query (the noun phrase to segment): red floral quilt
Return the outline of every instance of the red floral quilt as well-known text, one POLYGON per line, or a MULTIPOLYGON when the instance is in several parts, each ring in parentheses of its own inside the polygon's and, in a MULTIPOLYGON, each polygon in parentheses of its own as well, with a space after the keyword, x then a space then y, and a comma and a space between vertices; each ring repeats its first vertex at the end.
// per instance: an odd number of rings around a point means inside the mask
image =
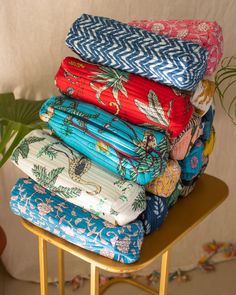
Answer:
POLYGON ((146 79, 140 76, 111 68, 99 65, 88 63, 72 57, 66 57, 63 61, 55 77, 55 83, 61 92, 73 98, 82 100, 93 104, 134 124, 145 126, 152 129, 160 129, 166 132, 170 139, 177 137, 187 126, 192 115, 193 109, 188 95, 168 86, 146 79))

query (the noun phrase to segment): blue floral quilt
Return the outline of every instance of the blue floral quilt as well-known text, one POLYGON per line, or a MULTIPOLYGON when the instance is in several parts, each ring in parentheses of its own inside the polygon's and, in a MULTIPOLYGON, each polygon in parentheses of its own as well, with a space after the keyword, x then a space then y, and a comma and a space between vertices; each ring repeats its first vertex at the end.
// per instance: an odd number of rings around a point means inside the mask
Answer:
POLYGON ((16 183, 11 192, 11 199, 10 204, 12 211, 35 225, 48 231, 55 235, 83 248, 114 260, 126 263, 133 263, 139 259, 141 247, 143 240, 144 233, 141 221, 136 221, 124 226, 115 226, 88 212, 75 205, 64 200, 58 196, 39 185, 31 179, 21 178, 16 183))

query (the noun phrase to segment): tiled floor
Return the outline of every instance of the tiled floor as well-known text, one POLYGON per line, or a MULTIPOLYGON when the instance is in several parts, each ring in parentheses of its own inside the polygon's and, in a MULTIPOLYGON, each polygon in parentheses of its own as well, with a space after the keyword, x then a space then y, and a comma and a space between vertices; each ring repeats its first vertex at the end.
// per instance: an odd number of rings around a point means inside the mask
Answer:
MULTIPOLYGON (((191 281, 184 283, 179 283, 175 281, 169 284, 169 295, 236 295, 236 260, 230 262, 218 264, 215 272, 209 273, 204 273, 199 270, 194 271, 190 273, 191 281)), ((39 295, 39 285, 35 283, 24 282, 13 279, 5 272, 4 268, 0 264, 0 295, 39 295)), ((148 293, 140 291, 136 288, 125 284, 119 284, 106 291, 106 295, 126 294, 131 295, 144 295, 148 293)), ((89 295, 89 281, 86 281, 85 286, 73 292, 70 286, 66 286, 66 295, 89 295)), ((57 295, 57 288, 54 286, 49 286, 49 295, 57 295)))

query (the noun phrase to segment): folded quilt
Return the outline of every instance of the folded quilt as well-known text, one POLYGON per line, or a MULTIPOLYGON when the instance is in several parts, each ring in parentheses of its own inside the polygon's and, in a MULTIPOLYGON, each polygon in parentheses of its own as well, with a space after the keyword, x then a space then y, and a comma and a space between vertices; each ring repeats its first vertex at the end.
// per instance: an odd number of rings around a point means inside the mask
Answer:
POLYGON ((87 158, 69 147, 59 140, 40 130, 36 130, 31 132, 21 141, 12 154, 12 161, 24 172, 40 185, 70 202, 81 207, 114 224, 124 225, 136 219, 146 207, 145 193, 143 188, 132 182, 123 180, 101 169, 94 164, 87 158))
POLYGON ((20 178, 11 191, 11 198, 10 205, 13 212, 18 215, 29 221, 35 225, 49 232, 85 249, 117 261, 125 263, 133 263, 139 259, 141 247, 143 239, 143 227, 141 221, 136 221, 125 226, 121 226, 117 227, 107 222, 71 203, 64 200, 58 196, 45 189, 30 179, 20 178))
POLYGON ((203 80, 201 81, 200 81, 193 95, 190 100, 191 100, 191 102, 195 108, 195 111, 201 116, 205 115, 209 109, 213 102, 213 99, 215 91, 215 84, 213 81, 207 80, 203 80))
POLYGON ((183 189, 183 185, 182 185, 181 181, 179 181, 176 186, 174 191, 173 192, 170 196, 170 197, 167 198, 167 205, 168 209, 172 207, 178 200, 179 196, 180 196, 183 189))
POLYGON ((173 138, 179 135, 186 127, 189 121, 193 111, 193 107, 188 96, 173 88, 164 85, 141 77, 137 75, 103 66, 85 62, 72 57, 66 57, 63 61, 56 75, 55 80, 56 85, 62 93, 74 98, 93 104, 134 124, 148 126, 150 129, 159 127, 167 133, 169 137, 173 138))
POLYGON ((153 195, 149 193, 147 193, 147 207, 145 211, 140 215, 139 219, 142 221, 145 234, 146 235, 147 235, 158 229, 161 226, 165 219, 168 213, 167 200, 167 198, 165 198, 153 195))
POLYGON ((209 162, 209 157, 205 157, 203 154, 202 161, 202 169, 201 167, 200 171, 193 179, 189 180, 181 179, 182 190, 181 191, 180 196, 182 197, 186 197, 192 192, 195 187, 196 184, 198 180, 205 171, 209 162))
POLYGON ((181 180, 185 181, 189 181, 196 177, 198 175, 202 168, 203 164, 203 155, 204 145, 200 139, 199 139, 195 142, 194 146, 191 149, 188 155, 184 160, 180 161, 179 162, 181 169, 181 180))
POLYGON ((202 79, 205 73, 207 64, 207 50, 195 43, 167 37, 168 36, 159 35, 137 28, 128 25, 108 18, 84 14, 74 22, 67 36, 66 42, 67 46, 73 50, 85 60, 143 76, 147 78, 167 85, 171 85, 183 90, 193 90, 202 79))
POLYGON ((67 144, 83 154, 99 165, 109 170, 123 178, 137 182, 139 184, 143 185, 149 182, 157 176, 163 173, 165 168, 169 153, 169 141, 165 134, 163 133, 133 125, 93 105, 69 99, 65 97, 52 97, 43 104, 40 113, 41 119, 47 122, 48 126, 67 144))
POLYGON ((163 197, 168 197, 172 194, 176 187, 178 181, 179 181, 181 173, 181 169, 177 161, 169 159, 167 162, 167 165, 165 170, 163 174, 162 175, 157 177, 151 182, 145 186, 145 190, 155 195, 157 195, 163 197))
POLYGON ((170 158, 174 159, 175 160, 183 160, 189 152, 191 148, 194 144, 197 139, 201 136, 203 132, 202 127, 202 120, 200 116, 195 113, 194 113, 191 118, 188 125, 184 131, 176 138, 172 141, 172 145, 170 153, 170 158))
POLYGON ((215 140, 216 137, 214 128, 212 125, 212 129, 210 137, 204 144, 204 149, 203 153, 205 157, 208 157, 212 152, 214 148, 215 140))
POLYGON ((202 118, 203 133, 200 138, 203 142, 204 142, 210 139, 212 128, 215 112, 214 105, 212 105, 208 111, 202 118))
POLYGON ((157 20, 153 21, 145 20, 141 20, 133 21, 128 23, 129 25, 144 29, 151 32, 155 33, 159 35, 165 35, 170 37, 177 38, 182 40, 191 41, 205 48, 208 52, 208 56, 207 69, 206 74, 209 75, 213 73, 221 58, 223 53, 223 36, 222 29, 217 22, 213 22, 202 20, 157 20))

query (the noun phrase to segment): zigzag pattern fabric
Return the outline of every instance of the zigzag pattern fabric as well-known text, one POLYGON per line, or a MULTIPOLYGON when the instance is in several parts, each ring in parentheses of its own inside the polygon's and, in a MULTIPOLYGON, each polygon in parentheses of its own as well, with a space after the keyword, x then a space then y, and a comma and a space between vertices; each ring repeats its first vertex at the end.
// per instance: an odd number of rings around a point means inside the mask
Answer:
POLYGON ((217 22, 213 22, 204 20, 188 19, 186 20, 156 20, 152 21, 146 20, 139 20, 130 22, 127 24, 137 27, 150 31, 159 35, 165 35, 171 37, 193 42, 198 44, 208 50, 208 64, 207 68, 206 75, 212 74, 215 70, 222 56, 223 52, 223 36, 222 29, 217 22))
POLYGON ((126 263, 133 263, 139 259, 144 232, 141 221, 137 220, 128 225, 120 226, 115 226, 71 203, 66 201, 39 185, 31 179, 20 178, 11 191, 11 197, 10 206, 13 212, 39 227, 44 229, 78 246, 114 260, 126 263))
POLYGON ((198 45, 191 42, 167 37, 167 36, 158 35, 139 28, 132 27, 128 25, 108 18, 84 14, 74 22, 67 36, 66 41, 67 46, 77 53, 85 60, 133 73, 138 74, 149 79, 168 85, 171 85, 183 90, 193 90, 203 77, 206 70, 208 53, 207 50, 198 45))

